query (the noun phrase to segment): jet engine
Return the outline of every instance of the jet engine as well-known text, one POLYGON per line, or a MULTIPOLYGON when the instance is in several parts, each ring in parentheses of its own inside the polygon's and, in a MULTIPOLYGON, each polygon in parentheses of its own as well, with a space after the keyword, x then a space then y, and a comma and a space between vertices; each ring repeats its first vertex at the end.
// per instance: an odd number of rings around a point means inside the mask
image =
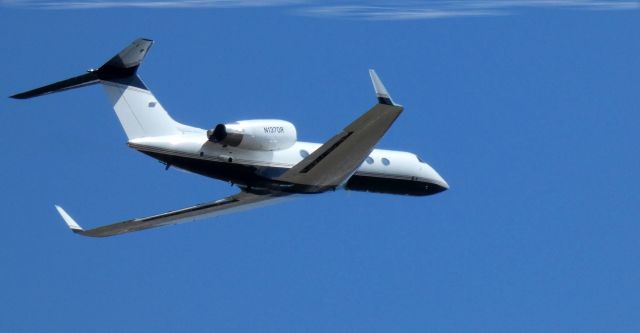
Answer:
POLYGON ((249 120, 239 121, 227 124, 219 124, 213 129, 207 131, 207 135, 210 141, 224 145, 251 150, 259 150, 270 151, 287 149, 293 145, 297 139, 297 134, 295 126, 291 123, 287 121, 271 119, 249 120))

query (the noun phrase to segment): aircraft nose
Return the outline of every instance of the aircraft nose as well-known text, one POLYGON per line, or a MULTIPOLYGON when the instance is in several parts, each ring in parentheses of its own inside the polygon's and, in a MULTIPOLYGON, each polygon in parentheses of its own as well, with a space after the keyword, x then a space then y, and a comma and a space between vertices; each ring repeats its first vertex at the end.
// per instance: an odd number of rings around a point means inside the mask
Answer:
POLYGON ((449 185, 439 173, 432 167, 426 163, 423 162, 424 166, 423 170, 426 172, 425 177, 431 183, 428 187, 429 194, 434 194, 442 192, 449 189, 449 185))
POLYGON ((431 193, 432 194, 440 193, 449 189, 449 185, 448 184, 442 177, 438 175, 438 177, 434 177, 431 181, 432 181, 432 184, 428 186, 431 193))
POLYGON ((447 182, 438 174, 438 179, 439 185, 443 187, 446 190, 450 189, 449 188, 449 186, 447 182))

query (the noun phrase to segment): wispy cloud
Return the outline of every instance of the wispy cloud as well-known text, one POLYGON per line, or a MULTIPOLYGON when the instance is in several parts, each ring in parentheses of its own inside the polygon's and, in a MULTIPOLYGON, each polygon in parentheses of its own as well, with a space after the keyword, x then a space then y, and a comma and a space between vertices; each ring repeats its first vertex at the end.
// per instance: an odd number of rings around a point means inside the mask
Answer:
POLYGON ((454 17, 474 16, 501 15, 507 13, 490 9, 456 9, 452 8, 446 9, 428 7, 398 6, 397 4, 394 6, 383 6, 346 5, 318 6, 298 9, 297 14, 322 17, 337 17, 357 19, 376 20, 405 20, 432 19, 454 17))
POLYGON ((514 14, 529 9, 554 9, 577 10, 635 10, 640 9, 640 0, 612 0, 608 1, 596 0, 444 0, 422 1, 401 0, 399 1, 361 1, 350 4, 335 4, 311 6, 297 9, 299 13, 314 16, 335 17, 372 20, 406 20, 431 19, 472 16, 489 16, 514 14))
POLYGON ((37 9, 56 9, 61 10, 66 9, 71 10, 94 9, 119 8, 143 8, 158 9, 181 8, 224 8, 247 7, 286 6, 298 5, 302 3, 302 0, 145 0, 123 1, 114 0, 110 1, 87 0, 83 1, 27 0, 7 0, 1 2, 1 4, 19 7, 25 7, 37 9))
POLYGON ((462 17, 508 15, 522 12, 528 9, 585 10, 640 10, 640 0, 433 0, 429 1, 407 0, 355 0, 331 1, 309 0, 138 0, 130 1, 120 0, 102 1, 94 0, 72 1, 46 0, 0 0, 0 4, 5 6, 24 7, 38 9, 76 10, 89 9, 120 8, 150 8, 155 9, 178 8, 227 8, 276 6, 286 8, 287 12, 306 16, 369 20, 417 20, 462 17))

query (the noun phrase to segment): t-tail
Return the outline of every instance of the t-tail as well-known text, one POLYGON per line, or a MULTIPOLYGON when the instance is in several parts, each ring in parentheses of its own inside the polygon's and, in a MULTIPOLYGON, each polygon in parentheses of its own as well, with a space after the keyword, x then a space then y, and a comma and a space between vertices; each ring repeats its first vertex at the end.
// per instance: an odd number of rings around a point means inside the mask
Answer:
POLYGON ((143 82, 137 74, 138 69, 153 43, 151 39, 138 38, 99 68, 90 70, 84 74, 11 96, 17 99, 26 99, 43 95, 86 86, 98 83, 103 85, 121 124, 129 140, 142 137, 174 135, 183 133, 187 131, 199 131, 199 130, 174 121, 143 82))

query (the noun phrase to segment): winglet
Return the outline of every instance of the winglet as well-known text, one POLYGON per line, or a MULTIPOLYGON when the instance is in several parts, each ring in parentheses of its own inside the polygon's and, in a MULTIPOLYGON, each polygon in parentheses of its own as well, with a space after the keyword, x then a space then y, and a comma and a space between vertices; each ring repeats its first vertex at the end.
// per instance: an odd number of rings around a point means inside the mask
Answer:
POLYGON ((56 209, 70 229, 75 233, 80 233, 84 231, 68 213, 61 207, 57 205, 54 205, 56 209))
POLYGON ((393 101, 382 82, 374 70, 370 68, 369 72, 379 104, 396 105, 393 101))

